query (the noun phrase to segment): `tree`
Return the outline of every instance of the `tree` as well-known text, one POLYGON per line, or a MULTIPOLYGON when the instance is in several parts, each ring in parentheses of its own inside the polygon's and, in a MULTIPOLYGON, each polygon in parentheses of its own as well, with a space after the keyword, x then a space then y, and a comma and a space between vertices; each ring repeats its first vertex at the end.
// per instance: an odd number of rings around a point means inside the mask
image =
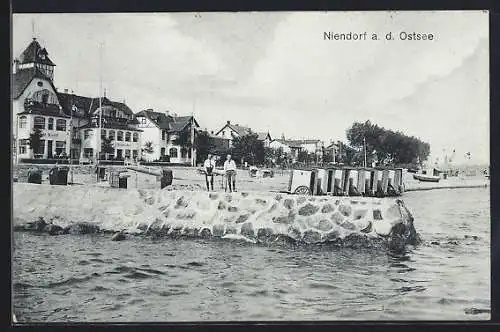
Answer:
POLYGON ((113 138, 114 137, 102 137, 101 140, 101 151, 105 154, 105 158, 108 159, 109 154, 114 153, 113 138))
POLYGON ((146 141, 148 142, 145 142, 143 150, 142 148, 143 153, 150 154, 152 154, 154 150, 153 147, 153 143, 151 141, 146 141))
POLYGON ((178 145, 185 148, 191 148, 192 145, 191 140, 191 133, 190 129, 186 129, 180 132, 179 132, 177 137, 174 141, 173 143, 176 145, 178 145))
MULTIPOLYGON (((419 160, 422 162, 428 158, 430 151, 430 145, 413 136, 407 136, 400 132, 386 129, 370 122, 369 120, 363 123, 354 123, 346 132, 348 140, 351 146, 361 153, 363 160, 366 148, 367 165, 376 160, 382 164, 387 165, 415 163, 419 160)), ((359 155, 355 158, 359 159, 359 155)))
POLYGON ((200 161, 201 160, 205 160, 210 152, 212 155, 215 151, 215 145, 212 138, 210 136, 206 131, 195 132, 194 145, 194 147, 197 151, 197 155, 200 161))
POLYGON ((247 161, 253 164, 260 164, 264 162, 265 154, 264 143, 258 139, 258 134, 251 132, 250 133, 242 136, 234 137, 233 140, 233 146, 231 150, 231 154, 235 160, 239 160, 242 162, 247 161))
POLYGON ((40 129, 38 128, 34 128, 34 130, 31 134, 30 132, 29 142, 30 148, 33 152, 33 153, 37 153, 40 151, 41 147, 41 141, 42 133, 40 129))

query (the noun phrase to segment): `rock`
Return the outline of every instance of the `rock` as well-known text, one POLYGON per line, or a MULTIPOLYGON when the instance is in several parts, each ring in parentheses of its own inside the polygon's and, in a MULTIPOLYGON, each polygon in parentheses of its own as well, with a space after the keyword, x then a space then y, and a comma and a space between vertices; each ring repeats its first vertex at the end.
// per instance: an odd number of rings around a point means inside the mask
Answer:
POLYGON ((221 201, 219 201, 218 208, 218 210, 224 210, 226 209, 226 205, 225 202, 221 201))
POLYGON ((458 242, 456 241, 450 241, 452 240, 448 241, 448 244, 457 245, 458 245, 458 242))
POLYGON ((368 221, 368 225, 366 227, 361 229, 360 231, 363 233, 370 233, 372 230, 372 222, 370 221, 368 221))
POLYGON ((275 196, 275 200, 280 201, 282 201, 280 200, 284 197, 282 195, 278 194, 275 196))
POLYGON ((319 207, 308 203, 299 209, 298 214, 302 216, 309 216, 314 214, 319 211, 319 207))
POLYGON ((183 230, 182 235, 187 237, 194 238, 198 237, 199 231, 199 229, 197 228, 187 227, 183 230))
POLYGON ((257 238, 262 241, 263 241, 267 239, 273 235, 273 230, 270 228, 260 228, 257 233, 257 238))
POLYGON ((255 202, 260 205, 264 205, 268 203, 266 202, 268 201, 259 198, 255 199, 255 202))
POLYGON ((238 210, 239 209, 235 206, 229 206, 228 209, 229 212, 237 212, 238 210))
POLYGON ((368 210, 366 209, 362 209, 360 210, 355 210, 353 213, 353 220, 358 220, 365 217, 367 213, 368 210))
POLYGON ((213 200, 216 200, 218 198, 218 194, 216 193, 209 193, 209 198, 213 200))
POLYGON ((383 236, 387 236, 391 233, 392 227, 389 223, 382 220, 377 220, 379 221, 374 221, 372 225, 373 225, 373 230, 379 235, 383 236))
POLYGON ((48 225, 41 216, 39 219, 33 222, 27 223, 25 229, 28 230, 40 232, 43 232, 45 228, 48 225))
POLYGON ((245 192, 241 192, 242 197, 247 197, 248 195, 249 194, 245 192))
POLYGON ((237 234, 237 230, 236 228, 232 226, 228 226, 227 228, 226 226, 225 233, 226 234, 237 234))
POLYGON ((99 232, 99 228, 97 225, 90 223, 83 222, 81 223, 76 223, 69 226, 69 233, 72 234, 94 234, 99 232))
POLYGON ((201 232, 200 231, 200 236, 205 239, 207 239, 211 237, 212 236, 212 232, 207 228, 203 228, 201 232))
POLYGON ((175 208, 177 209, 180 208, 186 208, 188 206, 188 202, 186 201, 184 196, 180 196, 176 202, 175 208))
POLYGON ((319 232, 312 230, 309 230, 305 231, 303 236, 302 239, 305 243, 311 244, 313 243, 317 243, 321 242, 321 235, 319 232))
POLYGON ((252 223, 251 222, 247 222, 243 224, 242 223, 240 234, 247 237, 254 237, 255 235, 252 223))
POLYGON ((376 220, 380 220, 384 219, 382 217, 381 211, 377 209, 374 209, 373 212, 373 219, 376 220))
POLYGON ((138 229, 144 232, 145 231, 148 229, 148 225, 145 223, 138 223, 136 227, 138 229))
POLYGON ((44 227, 44 232, 45 232, 51 235, 60 235, 64 234, 64 229, 61 227, 57 225, 49 224, 44 227))
POLYGON ((222 225, 218 225, 218 224, 213 226, 213 236, 220 237, 222 237, 224 234, 224 226, 222 225))
POLYGON ((238 224, 241 223, 246 222, 244 221, 248 220, 249 216, 249 214, 246 214, 238 216, 238 219, 234 222, 238 224))
POLYGON ((126 235, 122 232, 117 232, 116 235, 115 233, 111 239, 113 241, 121 241, 126 239, 126 235))
POLYGON ((356 228, 356 227, 352 222, 348 221, 344 221, 340 226, 346 229, 351 230, 355 230, 356 228))
POLYGON ((292 209, 294 205, 294 201, 291 199, 288 198, 283 201, 283 205, 288 209, 292 209))
POLYGON ((330 221, 326 220, 321 220, 319 223, 317 228, 322 231, 328 231, 332 229, 333 227, 332 223, 330 221))
POLYGON ((331 204, 328 203, 324 205, 321 210, 322 213, 329 213, 334 211, 335 209, 335 207, 331 204))
POLYGON ((353 233, 348 235, 343 239, 343 245, 344 247, 355 248, 364 248, 369 247, 369 242, 365 235, 359 234, 357 233, 353 233))
POLYGON ((352 209, 350 205, 346 205, 343 204, 339 205, 339 211, 342 215, 346 216, 350 216, 352 212, 352 209))
POLYGON ((344 219, 343 215, 339 212, 338 211, 334 213, 333 213, 330 219, 335 223, 339 225, 342 224, 342 223, 344 219))
POLYGON ((296 199, 298 200, 296 200, 298 205, 299 205, 305 202, 306 201, 306 197, 302 196, 301 196, 296 199))
POLYGON ((339 231, 334 229, 326 234, 325 239, 329 242, 337 241, 340 240, 340 235, 339 231))
POLYGON ((268 210, 267 212, 269 213, 274 211, 274 209, 275 211, 277 207, 277 203, 274 203, 268 210))
POLYGON ((299 229, 293 226, 290 226, 288 229, 287 235, 291 238, 295 240, 299 240, 302 236, 302 235, 299 229))
POLYGON ((288 216, 279 216, 277 217, 273 217, 272 219, 273 223, 275 223, 290 224, 292 222, 289 218, 288 216))

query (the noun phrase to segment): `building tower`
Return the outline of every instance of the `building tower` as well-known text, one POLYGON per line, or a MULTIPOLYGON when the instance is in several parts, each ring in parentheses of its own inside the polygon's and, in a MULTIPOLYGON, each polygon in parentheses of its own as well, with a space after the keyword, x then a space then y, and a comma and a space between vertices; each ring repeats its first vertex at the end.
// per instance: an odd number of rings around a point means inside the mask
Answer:
POLYGON ((28 68, 36 68, 38 69, 53 82, 54 78, 54 70, 55 64, 51 61, 45 48, 42 48, 35 37, 32 41, 24 51, 16 62, 16 71, 28 68))

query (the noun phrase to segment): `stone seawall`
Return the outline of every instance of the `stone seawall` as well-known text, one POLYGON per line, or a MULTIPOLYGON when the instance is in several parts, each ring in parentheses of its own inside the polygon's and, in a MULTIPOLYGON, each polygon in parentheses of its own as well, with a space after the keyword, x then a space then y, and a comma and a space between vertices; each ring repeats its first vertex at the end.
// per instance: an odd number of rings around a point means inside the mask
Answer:
POLYGON ((212 193, 195 191, 118 189, 87 186, 56 186, 15 183, 13 188, 14 226, 16 230, 38 230, 55 234, 96 232, 101 231, 148 235, 159 237, 214 237, 238 239, 256 243, 271 243, 283 241, 310 244, 331 244, 354 247, 387 247, 400 250, 407 244, 418 244, 419 238, 413 224, 413 217, 401 200, 368 198, 315 197, 260 192, 212 193))

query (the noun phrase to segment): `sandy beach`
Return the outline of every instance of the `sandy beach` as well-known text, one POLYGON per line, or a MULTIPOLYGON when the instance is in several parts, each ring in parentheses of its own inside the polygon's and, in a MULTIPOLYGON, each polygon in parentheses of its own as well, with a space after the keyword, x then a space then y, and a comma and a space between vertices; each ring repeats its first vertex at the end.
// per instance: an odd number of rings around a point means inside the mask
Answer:
MULTIPOLYGON (((482 176, 464 176, 450 177, 446 179, 442 179, 437 183, 421 182, 412 178, 412 174, 406 174, 404 179, 405 191, 409 191, 440 189, 467 188, 488 187, 490 180, 482 176)), ((266 192, 270 191, 277 192, 287 190, 290 170, 276 170, 273 178, 250 177, 248 170, 238 170, 237 175, 237 182, 236 186, 238 191, 262 191, 266 192)), ((180 188, 194 190, 206 190, 205 177, 199 173, 197 168, 191 167, 167 167, 173 171, 173 182, 169 189, 175 189, 180 188)), ((95 166, 79 165, 73 167, 73 183, 80 185, 90 185, 109 186, 109 181, 96 182, 95 166)), ((43 183, 49 183, 48 179, 50 170, 54 165, 18 165, 13 169, 14 177, 19 182, 27 182, 27 173, 30 168, 35 167, 42 171, 42 179, 43 183)), ((134 182, 135 187, 146 189, 159 188, 159 184, 154 177, 140 183, 136 183, 135 172, 130 172, 129 183, 134 182)), ((223 178, 220 176, 214 176, 214 191, 224 191, 223 178)), ((126 170, 125 166, 108 166, 106 171, 115 170, 126 170)), ((145 167, 150 169, 159 171, 161 167, 145 167)), ((71 182, 71 178, 68 174, 68 181, 71 182)))

